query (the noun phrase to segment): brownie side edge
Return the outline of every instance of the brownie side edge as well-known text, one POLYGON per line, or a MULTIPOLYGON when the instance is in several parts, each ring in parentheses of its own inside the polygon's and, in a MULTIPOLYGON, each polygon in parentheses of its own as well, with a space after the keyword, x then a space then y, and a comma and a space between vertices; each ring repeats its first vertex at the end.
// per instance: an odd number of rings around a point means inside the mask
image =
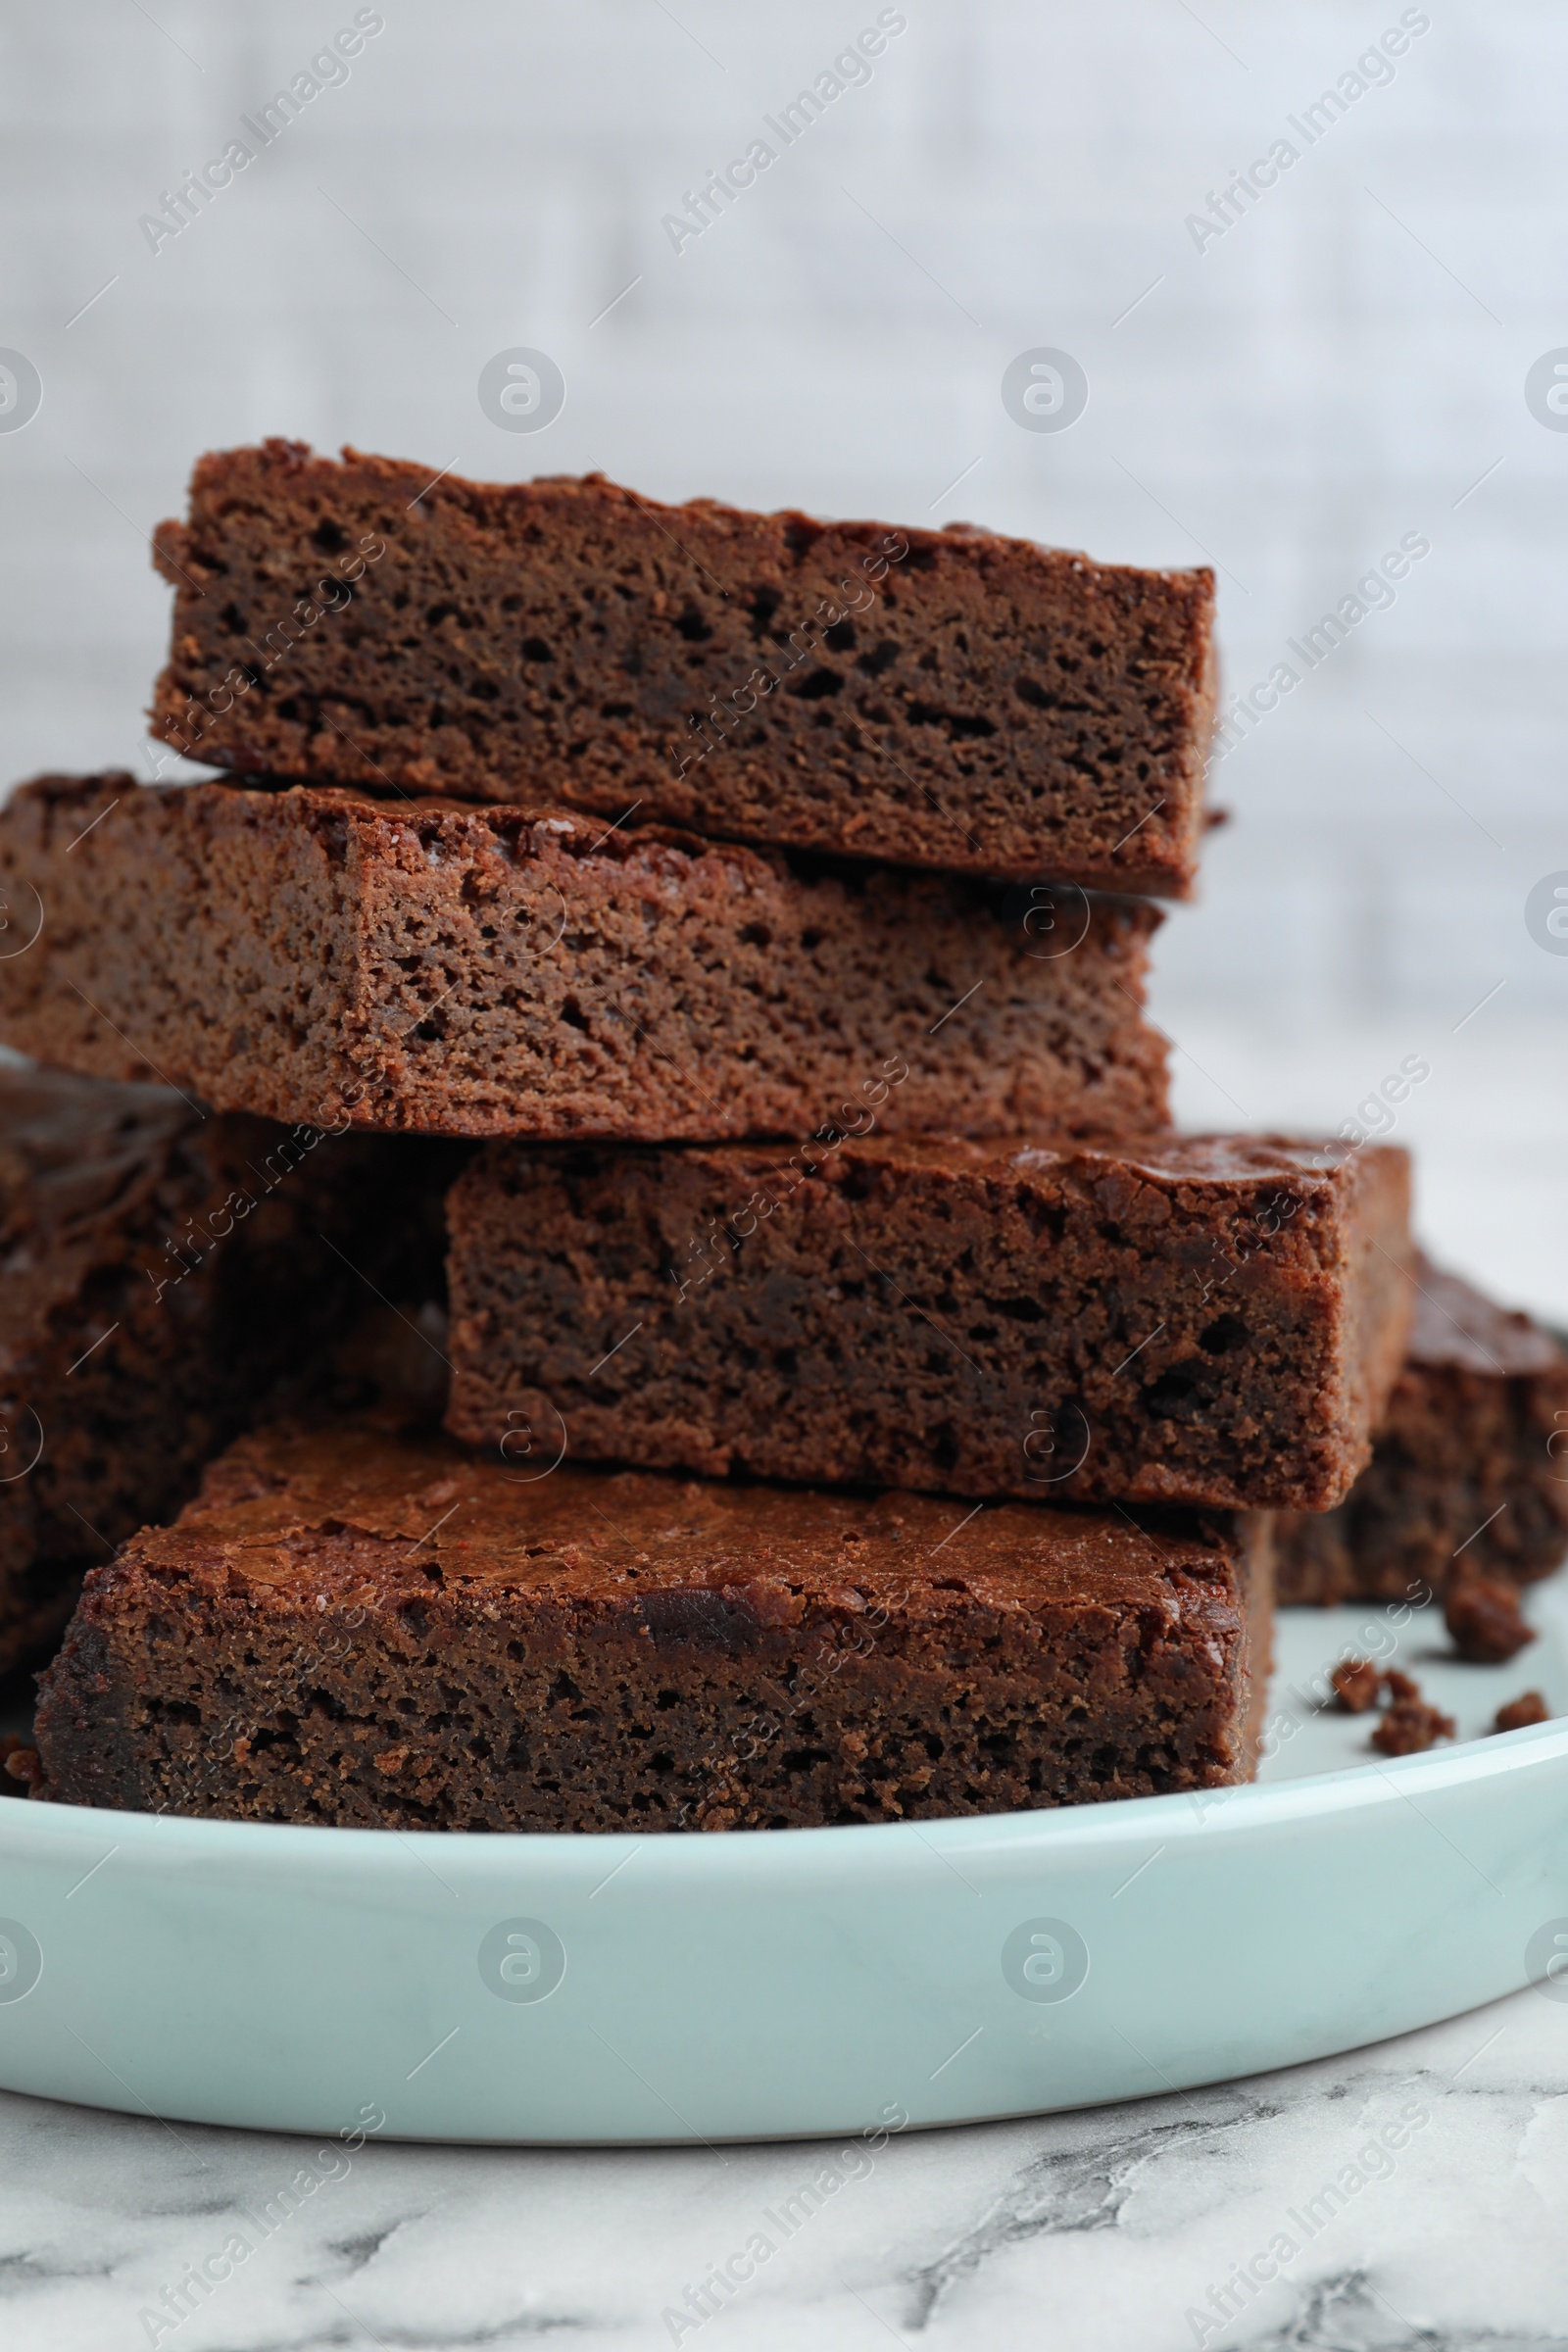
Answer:
POLYGON ((146 787, 117 777, 39 780, 0 811, 0 877, 47 902, 50 916, 30 952, 0 962, 0 1036, 21 1050, 93 1076, 160 1076, 213 1105, 323 1124, 452 1135, 808 1133, 849 1098, 881 1102, 886 1122, 986 1133, 1043 1120, 1074 1133, 1159 1124, 1165 1114, 1165 1043, 1140 1016, 1150 938, 1160 917, 1146 902, 1087 898, 1074 952, 1043 958, 1024 927, 1028 911, 981 884, 889 868, 798 871, 780 855, 509 808, 388 808, 362 794, 318 788, 146 787))
POLYGON ((698 1490, 674 1480, 565 1475, 524 1559, 506 1525, 542 1498, 452 1451, 371 1452, 336 1472, 326 1440, 239 1446, 179 1524, 137 1539, 90 1582, 39 1711, 39 1744, 50 1797, 252 1818, 491 1830, 725 1829, 927 1818, 1228 1785, 1249 1770, 1250 1533, 1222 1518, 1010 1513, 968 1553, 960 1535, 930 1575, 924 1553, 952 1511, 911 1497, 839 1498, 698 1490), (455 1514, 410 1565, 407 1528, 444 1496, 455 1514), (1050 1521, 1059 1549, 1038 1580, 1018 1543, 1050 1521), (695 1548, 662 1521, 718 1513, 695 1548), (618 1519, 632 1531, 630 1552, 601 1531, 618 1519), (586 1536, 567 1533, 594 1494, 586 1536))
POLYGON ((495 1446, 510 1408, 541 1396, 566 1424, 575 1458, 678 1464, 702 1475, 783 1476, 1046 1501, 1102 1498, 1229 1507, 1320 1506, 1345 1495, 1370 1444, 1360 1285, 1386 1279, 1366 1230, 1398 1240, 1402 1173, 1341 1167, 1317 1147, 1284 1139, 1160 1138, 1113 1151, 868 1136, 780 1153, 754 1145, 564 1152, 496 1144, 471 1164, 449 1200, 454 1384, 449 1426, 470 1444, 495 1446), (1367 1224, 1367 1188, 1384 1219, 1367 1224))

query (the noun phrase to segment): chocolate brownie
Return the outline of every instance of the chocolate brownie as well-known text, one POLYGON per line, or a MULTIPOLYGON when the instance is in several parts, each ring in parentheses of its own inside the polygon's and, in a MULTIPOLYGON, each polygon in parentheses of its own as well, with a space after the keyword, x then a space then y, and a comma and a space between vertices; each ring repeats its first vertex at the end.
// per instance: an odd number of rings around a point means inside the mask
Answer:
POLYGON ((782 856, 566 816, 431 803, 387 807, 354 791, 143 786, 113 776, 36 780, 0 811, 0 886, 42 926, 32 947, 0 961, 0 1039, 48 1062, 117 1079, 157 1074, 214 1104, 291 1119, 465 1135, 671 1137, 805 1133, 870 1107, 895 1127, 993 1134, 1034 1121, 1078 1134, 1165 1116, 1165 1043, 1140 1016, 1149 939, 1160 916, 1144 901, 1057 897, 1054 935, 1041 927, 1042 900, 994 886, 882 868, 801 871, 782 856))
POLYGON ((189 756, 230 768, 533 806, 546 797, 612 818, 666 821, 726 838, 981 874, 1187 896, 1195 875, 1215 694, 1212 573, 1110 566, 960 524, 937 532, 743 513, 709 500, 665 508, 594 475, 496 486, 347 450, 340 464, 279 440, 203 458, 192 480, 189 524, 165 523, 155 538, 157 564, 175 589, 172 660, 157 689, 154 730, 189 756))
POLYGON ((1525 1314, 1504 1309, 1467 1283, 1418 1257, 1414 1269, 1415 1312, 1408 1348, 1368 1466, 1341 1506, 1324 1514, 1280 1522, 1280 1598, 1294 1602, 1403 1599, 1445 1594, 1451 1576, 1464 1573, 1527 1584, 1551 1572, 1568 1552, 1568 1351, 1525 1314))
POLYGON ((625 1151, 487 1146, 449 1198, 453 1388, 448 1426, 470 1443, 492 1446, 537 1393, 565 1420, 573 1456, 693 1471, 879 1484, 961 1494, 1320 1508, 1344 1495, 1361 1467, 1403 1349, 1412 1294, 1406 1278, 1408 1164, 1400 1150, 1343 1151, 1272 1138, 1158 1138, 1111 1150, 888 1139, 878 1135, 782 1157, 760 1146, 625 1151))
POLYGON ((337 1326, 387 1288, 410 1299, 441 1291, 439 1198, 462 1149, 293 1131, 242 1116, 208 1118, 174 1093, 0 1066, 0 1671, 56 1635, 70 1613, 79 1574, 146 1521, 176 1509, 194 1492, 201 1467, 237 1433, 279 1379, 302 1376, 337 1326))
POLYGON ((258 1433, 212 1469, 202 1497, 171 1528, 144 1531, 91 1577, 37 1711, 43 1792, 61 1801, 281 1821, 480 1831, 774 1828, 998 1812, 1224 1785, 1248 1778, 1270 1623, 1267 1516, 1126 1515, 1012 1505, 977 1515, 918 1496, 823 1494, 563 1468, 548 1476, 467 1457, 444 1440, 350 1429, 258 1433))

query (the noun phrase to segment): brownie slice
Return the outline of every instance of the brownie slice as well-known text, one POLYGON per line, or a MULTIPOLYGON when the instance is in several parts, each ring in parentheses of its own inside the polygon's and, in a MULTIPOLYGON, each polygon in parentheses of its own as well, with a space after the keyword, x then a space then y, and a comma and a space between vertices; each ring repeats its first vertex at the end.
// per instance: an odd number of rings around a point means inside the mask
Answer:
POLYGON ((470 1443, 493 1446, 537 1392, 564 1419, 573 1457, 827 1482, 864 1482, 975 1496, 1083 1497, 1319 1508, 1343 1496, 1361 1468, 1402 1352, 1409 1316, 1406 1154, 1391 1148, 1345 1152, 1272 1138, 1164 1138, 1111 1150, 873 1138, 781 1157, 761 1147, 619 1152, 487 1146, 448 1200, 454 1381, 448 1426, 470 1443))
POLYGON ((357 792, 148 786, 112 776, 38 779, 0 811, 0 886, 42 926, 32 946, 0 961, 0 1039, 45 1061, 116 1079, 157 1075, 217 1105, 295 1120, 467 1135, 674 1137, 804 1133, 873 1111, 890 1126, 986 1134, 1039 1121, 1074 1134, 1164 1119, 1164 1042, 1140 1016, 1149 939, 1159 915, 1144 902, 1067 897, 1054 937, 1041 929, 1039 902, 996 887, 883 868, 799 871, 783 856, 564 816, 429 803, 383 806, 357 792))
POLYGON ((1296 1602, 1406 1599, 1444 1593, 1451 1577, 1465 1572, 1529 1584, 1555 1569, 1568 1549, 1568 1351, 1527 1315, 1504 1309, 1467 1283, 1418 1257, 1414 1271, 1415 1313, 1409 1344, 1370 1463, 1341 1506, 1317 1516, 1280 1519, 1280 1597, 1296 1602))
POLYGON ((46 1794, 63 1801, 259 1819, 481 1831, 773 1828, 1004 1811, 1224 1785, 1250 1777, 1258 1688, 1267 1665, 1270 1566, 1267 1516, 1119 1515, 1011 1505, 974 1516, 923 1497, 836 1495, 563 1468, 548 1476, 466 1457, 446 1441, 352 1429, 264 1432, 237 1445, 173 1528, 145 1531, 89 1579, 62 1653, 45 1678, 36 1726, 46 1794))
POLYGON ((1114 567, 960 524, 937 532, 743 513, 707 499, 665 508, 594 475, 493 486, 346 450, 341 464, 275 440, 202 459, 192 480, 189 523, 161 526, 155 560, 175 590, 172 660, 157 688, 154 731, 191 757, 230 768, 535 807, 552 798, 611 819, 660 820, 733 839, 1011 878, 1187 896, 1196 870, 1215 692, 1212 573, 1114 567))
POLYGON ((458 1167, 462 1148, 328 1135, 241 1116, 208 1118, 174 1093, 0 1065, 0 1662, 9 1669, 58 1632, 72 1609, 79 1574, 146 1521, 178 1508, 195 1490, 199 1474, 281 1379, 298 1377, 333 1334, 386 1296, 417 1302, 441 1294, 439 1193, 458 1167))

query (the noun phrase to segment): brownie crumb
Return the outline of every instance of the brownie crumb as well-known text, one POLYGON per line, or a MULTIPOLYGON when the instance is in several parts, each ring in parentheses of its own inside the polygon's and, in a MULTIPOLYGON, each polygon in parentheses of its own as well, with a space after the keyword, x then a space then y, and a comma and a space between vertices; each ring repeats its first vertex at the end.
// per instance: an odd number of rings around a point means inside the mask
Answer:
POLYGON ((19 1734, 0 1735, 0 1795, 22 1795, 38 1776, 38 1756, 36 1748, 26 1743, 19 1734))
POLYGON ((1551 1715, 1542 1693, 1536 1690, 1529 1690, 1497 1709, 1493 1729, 1499 1734, 1551 1720, 1551 1715))
POLYGON ((1391 1668, 1382 1677, 1391 1701, 1417 1701, 1421 1698, 1420 1687, 1416 1681, 1399 1670, 1391 1668))
POLYGON ((1347 1659, 1333 1671, 1331 1679, 1341 1708, 1348 1713, 1361 1714, 1375 1706, 1379 1697, 1383 1679, 1377 1666, 1370 1660, 1347 1659))
POLYGON ((1517 1588, 1492 1580, 1471 1577, 1456 1584, 1450 1591, 1445 1606, 1445 1623, 1460 1657, 1468 1662, 1491 1664, 1506 1662, 1536 1638, 1519 1611, 1517 1588))
POLYGON ((1372 1744, 1391 1757, 1428 1750, 1439 1739, 1455 1737, 1455 1721, 1437 1708, 1414 1697, 1399 1697, 1390 1706, 1371 1735, 1372 1744))

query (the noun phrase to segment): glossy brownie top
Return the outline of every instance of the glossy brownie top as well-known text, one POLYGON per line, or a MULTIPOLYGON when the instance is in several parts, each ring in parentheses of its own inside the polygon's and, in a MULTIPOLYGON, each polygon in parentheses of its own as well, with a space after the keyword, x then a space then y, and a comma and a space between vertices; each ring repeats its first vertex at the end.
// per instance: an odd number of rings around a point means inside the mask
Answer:
POLYGON ((351 828, 377 845, 437 867, 446 845, 482 844, 512 861, 547 854, 598 859, 602 865, 645 867, 661 878, 682 874, 701 859, 728 863, 750 872, 784 870, 779 851, 710 839, 677 825, 650 824, 607 828, 601 819, 546 799, 534 804, 477 805, 432 795, 241 773, 189 785, 148 784, 127 771, 108 770, 88 775, 50 771, 20 785, 13 800, 48 805, 78 825, 131 799, 145 809, 162 804, 178 809, 197 808, 205 801, 275 819, 285 825, 314 826, 330 837, 335 826, 344 847, 351 828))
POLYGON ((1505 1309, 1462 1279, 1418 1257, 1412 1275, 1418 1287, 1415 1316, 1406 1360, 1417 1366, 1450 1367, 1498 1377, 1568 1371, 1568 1351, 1526 1313, 1505 1309))
MULTIPOLYGON (((1229 1185, 1266 1181, 1330 1180, 1359 1157, 1373 1165, 1404 1160, 1400 1147, 1368 1146, 1353 1155, 1336 1139, 1266 1134, 1185 1134, 1159 1131, 1089 1144, 1025 1137, 981 1142, 953 1137, 849 1136, 844 1140, 861 1163, 983 1177, 1043 1176, 1070 1168, 1087 1174, 1128 1172, 1159 1180, 1229 1185)), ((790 1146, 690 1146, 693 1153, 715 1153, 766 1163, 788 1154, 790 1146)), ((795 1148, 799 1156, 810 1157, 809 1144, 795 1148)))
MULTIPOLYGON (((442 1588, 491 1585, 543 1601, 620 1607, 642 1594, 696 1592, 720 1597, 742 1623, 782 1628, 826 1611, 853 1615, 874 1602, 892 1606, 903 1623, 934 1622, 975 1606, 1026 1610, 1054 1603, 1154 1610, 1162 1618, 1206 1596, 1193 1588, 1226 1583, 1237 1553, 1234 1522, 1015 1504, 973 1510, 962 1502, 891 1493, 876 1495, 696 1482, 665 1474, 545 1468, 555 1448, 518 1428, 512 1465, 473 1459, 447 1439, 386 1427, 351 1425, 323 1431, 282 1426, 243 1439, 209 1471, 202 1494, 170 1530, 146 1530, 95 1582, 101 1587, 135 1573, 299 1606, 399 1607, 442 1588)), ((657 1632, 682 1638, 678 1616, 657 1632)))

